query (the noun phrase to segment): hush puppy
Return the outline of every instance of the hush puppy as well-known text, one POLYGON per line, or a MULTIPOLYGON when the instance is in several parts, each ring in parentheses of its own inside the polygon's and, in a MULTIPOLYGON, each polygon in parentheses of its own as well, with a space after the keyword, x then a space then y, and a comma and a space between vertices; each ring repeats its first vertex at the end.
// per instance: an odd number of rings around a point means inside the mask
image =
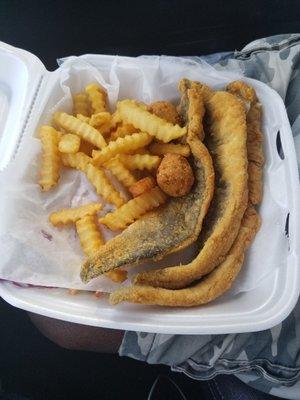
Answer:
POLYGON ((174 197, 178 197, 183 196, 189 193, 194 182, 194 177, 192 169, 189 163, 186 158, 178 154, 173 154, 169 153, 164 156, 161 162, 157 172, 157 182, 159 186, 164 192, 170 196, 174 197))

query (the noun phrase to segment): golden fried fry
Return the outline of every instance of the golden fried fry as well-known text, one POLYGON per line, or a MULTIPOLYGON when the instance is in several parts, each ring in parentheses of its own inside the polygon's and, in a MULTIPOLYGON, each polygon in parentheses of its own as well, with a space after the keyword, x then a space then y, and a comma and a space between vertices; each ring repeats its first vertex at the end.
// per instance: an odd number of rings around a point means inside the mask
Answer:
POLYGON ((52 213, 49 217, 49 221, 55 226, 59 225, 63 225, 71 223, 74 223, 80 219, 81 219, 86 216, 88 216, 95 215, 102 207, 103 206, 99 203, 91 203, 75 208, 73 208, 63 209, 57 212, 52 213))
POLYGON ((136 154, 140 155, 144 155, 146 154, 150 155, 150 154, 149 150, 145 147, 140 148, 135 150, 130 150, 124 154, 134 155, 136 154))
POLYGON ((189 163, 186 158, 178 154, 173 154, 169 153, 165 155, 160 164, 156 176, 157 182, 159 187, 167 194, 172 197, 178 197, 183 196, 189 193, 194 182, 194 178, 193 171, 189 163))
POLYGON ((90 120, 91 118, 87 116, 85 116, 81 114, 76 114, 76 118, 83 122, 88 123, 86 124, 90 124, 90 120))
POLYGON ((154 143, 149 146, 150 153, 154 155, 164 155, 168 153, 176 154, 180 154, 180 155, 185 157, 189 157, 190 153, 190 146, 186 145, 171 143, 164 144, 160 143, 154 143))
POLYGON ((110 141, 114 141, 120 137, 121 138, 134 133, 137 133, 137 130, 133 125, 129 124, 126 124, 119 126, 116 130, 112 132, 110 137, 110 141))
MULTIPOLYGON (((96 253, 99 249, 104 243, 101 233, 98 228, 96 222, 94 215, 88 215, 76 221, 76 228, 80 241, 82 248, 84 252, 87 256, 91 256, 96 253)), ((118 270, 110 271, 104 275, 113 281, 116 283, 120 283, 124 282, 127 278, 127 271, 119 269, 118 270)))
POLYGON ((85 90, 91 103, 92 109, 93 109, 93 113, 97 113, 106 111, 107 109, 107 104, 106 106, 107 98, 107 94, 104 89, 101 88, 98 84, 94 83, 88 85, 85 90))
POLYGON ((105 173, 102 169, 96 168, 93 164, 88 164, 85 170, 86 175, 88 179, 95 188, 97 193, 110 203, 116 205, 114 206, 119 207, 124 204, 124 200, 121 196, 119 192, 114 188, 108 179, 105 173))
POLYGON ((157 186, 149 191, 129 201, 119 208, 113 212, 107 214, 103 217, 99 219, 99 222, 105 225, 113 231, 125 228, 139 218, 144 214, 153 209, 158 207, 165 202, 167 197, 157 186))
POLYGON ((117 109, 119 113, 124 122, 129 123, 133 125, 137 128, 144 132, 147 132, 165 143, 169 142, 174 139, 181 137, 187 133, 186 127, 181 128, 179 125, 173 125, 170 123, 145 110, 139 105, 135 102, 131 100, 124 100, 118 102, 117 109))
POLYGON ((90 119, 90 125, 96 128, 99 133, 104 136, 107 136, 110 132, 114 125, 113 118, 112 120, 112 115, 108 112, 100 112, 92 115, 90 119))
POLYGON ((150 190, 156 186, 156 184, 155 180, 151 177, 145 177, 131 185, 129 188, 129 192, 131 193, 134 198, 150 190))
POLYGON ((57 185, 60 175, 60 161, 58 147, 59 137, 59 133, 53 128, 49 126, 42 126, 40 129, 39 136, 41 140, 43 150, 39 184, 42 191, 47 191, 51 189, 57 185))
POLYGON ((101 233, 97 227, 95 219, 95 215, 87 215, 76 221, 76 228, 80 241, 82 248, 84 252, 87 256, 92 256, 104 243, 101 233))
POLYGON ((86 140, 81 140, 81 144, 80 147, 79 152, 84 153, 90 157, 92 156, 92 151, 97 149, 95 147, 95 146, 90 143, 85 141, 86 140))
POLYGON ((120 289, 112 293, 109 299, 111 304, 116 304, 125 301, 136 303, 175 307, 181 306, 184 307, 190 307, 208 303, 220 296, 231 287, 239 272, 243 263, 245 252, 254 238, 260 226, 260 219, 253 207, 249 206, 244 216, 237 236, 230 250, 225 259, 216 269, 206 276, 198 283, 190 287, 178 290, 171 290, 147 286, 142 286, 136 285, 120 289))
POLYGON ((78 113, 79 114, 80 114, 87 117, 89 116, 89 105, 87 95, 84 93, 78 93, 73 96, 73 113, 76 117, 78 113))
POLYGON ((92 115, 90 119, 90 125, 97 128, 104 124, 109 123, 110 123, 112 119, 112 115, 108 112, 99 112, 97 113, 92 115))
POLYGON ((69 153, 73 154, 78 152, 80 147, 80 137, 76 135, 72 134, 66 134, 61 136, 58 147, 60 152, 63 153, 69 153))
POLYGON ((93 152, 93 164, 98 166, 101 165, 118 154, 124 153, 130 149, 134 150, 144 146, 150 143, 152 139, 150 135, 146 133, 141 132, 136 134, 128 135, 123 138, 119 138, 115 141, 111 141, 107 146, 100 151, 93 152))
POLYGON ((174 125, 178 124, 179 126, 181 123, 181 119, 179 114, 177 111, 175 106, 171 103, 167 101, 158 101, 149 105, 147 109, 150 113, 152 113, 161 118, 174 125))
POLYGON ((128 188, 136 182, 136 178, 132 175, 128 169, 126 169, 120 160, 116 158, 115 158, 108 161, 104 164, 104 167, 110 170, 115 177, 127 188, 128 188))
POLYGON ((154 169, 157 169, 161 161, 161 157, 145 154, 136 154, 132 155, 124 154, 119 154, 118 157, 123 164, 130 170, 145 170, 145 169, 150 171, 154 169))
POLYGON ((88 124, 79 120, 75 117, 63 112, 56 112, 54 115, 54 122, 69 132, 75 134, 79 136, 90 143, 101 149, 105 147, 106 143, 102 135, 94 128, 88 124))
POLYGON ((77 152, 79 153, 71 154, 61 154, 61 158, 64 166, 68 167, 75 168, 83 172, 85 172, 87 166, 92 160, 92 158, 81 152, 77 152))

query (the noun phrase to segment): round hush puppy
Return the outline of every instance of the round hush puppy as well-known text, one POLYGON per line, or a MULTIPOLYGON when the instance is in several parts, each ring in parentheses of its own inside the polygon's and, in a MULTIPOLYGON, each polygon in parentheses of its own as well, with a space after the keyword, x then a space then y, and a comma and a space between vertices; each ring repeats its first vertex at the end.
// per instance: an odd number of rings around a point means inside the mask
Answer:
POLYGON ((180 126, 181 120, 180 115, 179 115, 175 106, 171 103, 167 101, 158 101, 153 103, 148 106, 148 111, 165 120, 175 125, 175 124, 179 124, 180 126))
POLYGON ((178 197, 183 196, 189 193, 194 182, 194 178, 193 171, 189 163, 186 158, 178 154, 173 154, 169 153, 164 156, 161 162, 157 172, 157 182, 159 186, 164 192, 170 196, 174 197, 178 197))

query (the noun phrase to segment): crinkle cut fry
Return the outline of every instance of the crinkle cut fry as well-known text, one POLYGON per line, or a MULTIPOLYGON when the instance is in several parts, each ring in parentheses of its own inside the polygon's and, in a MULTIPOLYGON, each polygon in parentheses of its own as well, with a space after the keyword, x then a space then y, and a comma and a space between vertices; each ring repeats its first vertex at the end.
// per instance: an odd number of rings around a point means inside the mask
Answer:
POLYGON ((243 105, 232 95, 226 92, 217 92, 205 103, 209 121, 207 140, 207 145, 213 156, 217 179, 215 193, 198 240, 200 250, 198 256, 189 264, 142 272, 134 276, 134 283, 172 289, 179 289, 185 287, 194 281, 209 273, 224 260, 238 232, 240 224, 248 202, 248 187, 246 142, 247 138, 245 113, 243 105))
POLYGON ((96 113, 103 112, 107 110, 107 94, 105 90, 101 88, 98 84, 94 83, 90 84, 86 87, 86 92, 91 103, 92 108, 94 113, 96 113))
POLYGON ((89 116, 89 105, 87 95, 84 93, 78 93, 73 95, 73 113, 76 117, 77 114, 87 117, 89 116))
POLYGON ((227 91, 228 91, 244 101, 250 103, 250 107, 247 113, 246 122, 247 120, 247 145, 248 167, 248 178, 249 200, 253 205, 257 205, 261 203, 263 192, 263 183, 262 179, 264 162, 263 147, 263 135, 261 131, 261 124, 262 108, 254 89, 243 81, 233 81, 227 87, 227 91))
POLYGON ((125 203, 124 199, 118 191, 116 190, 107 177, 105 173, 101 168, 97 168, 91 164, 88 164, 85 169, 86 176, 90 182, 94 187, 97 193, 110 203, 116 205, 114 206, 119 207, 125 203))
POLYGON ((51 189, 57 185, 60 175, 60 167, 61 165, 58 148, 60 133, 53 128, 49 126, 41 126, 39 135, 42 143, 43 152, 42 153, 42 162, 40 172, 40 177, 39 184, 42 191, 47 191, 51 189))
POLYGON ((130 135, 126 135, 124 138, 119 138, 115 141, 109 142, 108 146, 100 151, 95 151, 93 154, 93 164, 97 166, 101 165, 110 159, 117 155, 121 153, 125 153, 130 149, 134 150, 149 144, 153 138, 149 134, 142 132, 136 133, 130 135))
MULTIPOLYGON (((80 241, 83 250, 88 257, 92 255, 105 243, 102 236, 97 226, 95 219, 95 215, 87 215, 82 218, 76 221, 76 228, 80 241)), ((107 273, 106 276, 116 283, 120 283, 127 279, 127 271, 119 269, 107 273)))
POLYGON ((49 221, 55 226, 73 223, 87 216, 95 215, 98 211, 102 209, 102 205, 99 203, 90 203, 85 205, 74 208, 69 208, 60 210, 56 212, 51 213, 49 217, 49 221))
POLYGON ((123 288, 116 291, 111 294, 109 299, 111 304, 117 304, 124 301, 143 304, 176 307, 190 307, 208 303, 214 300, 225 292, 231 287, 239 272, 243 263, 245 252, 254 238, 260 226, 260 218, 253 207, 249 205, 245 213, 237 236, 228 254, 223 262, 209 274, 204 277, 200 282, 190 287, 178 290, 173 290, 148 286, 142 286, 136 285, 123 288))
POLYGON ((167 197, 163 191, 157 186, 135 198, 130 200, 122 206, 113 212, 111 212, 100 218, 99 222, 106 225, 109 229, 114 230, 125 229, 127 225, 129 225, 138 219, 149 211, 158 207, 162 204, 166 202, 167 197))
POLYGON ((198 136, 192 136, 189 143, 193 154, 193 162, 195 178, 195 183, 190 193, 184 197, 171 199, 168 203, 154 212, 150 212, 132 224, 121 234, 112 239, 103 246, 95 256, 91 258, 82 266, 81 275, 82 280, 86 282, 110 270, 127 265, 133 266, 147 259, 156 260, 162 259, 167 255, 181 250, 196 241, 202 226, 203 219, 206 214, 212 198, 214 189, 214 171, 211 157, 205 145, 200 141, 198 136))
POLYGON ((101 149, 105 147, 106 143, 102 135, 95 128, 73 116, 68 114, 64 112, 56 112, 54 115, 54 122, 66 130, 81 137, 83 139, 97 147, 101 149))
POLYGON ((169 142, 174 139, 176 139, 185 135, 187 131, 185 127, 181 127, 178 125, 174 125, 160 118, 146 110, 134 101, 130 100, 123 100, 118 102, 117 109, 124 121, 133 125, 142 131, 147 132, 156 137, 165 143, 169 142))

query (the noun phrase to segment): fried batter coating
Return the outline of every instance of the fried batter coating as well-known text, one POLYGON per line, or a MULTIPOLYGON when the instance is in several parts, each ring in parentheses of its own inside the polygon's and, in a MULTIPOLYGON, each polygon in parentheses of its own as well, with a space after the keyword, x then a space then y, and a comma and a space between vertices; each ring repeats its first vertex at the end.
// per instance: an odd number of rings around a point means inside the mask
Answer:
POLYGON ((161 162, 157 172, 157 182, 160 187, 164 192, 172 197, 178 197, 183 196, 189 193, 194 182, 194 177, 192 169, 189 163, 186 158, 178 154, 172 154, 170 153, 165 155, 161 162))
POLYGON ((123 301, 144 304, 177 307, 190 307, 208 303, 220 296, 229 289, 236 278, 240 270, 244 260, 244 253, 254 238, 260 226, 260 218, 253 207, 249 206, 245 213, 237 236, 228 254, 223 262, 209 274, 204 277, 200 282, 190 287, 178 290, 172 290, 147 286, 142 286, 136 285, 123 288, 116 291, 111 294, 109 299, 111 304, 117 304, 123 301))
POLYGON ((234 81, 227 86, 227 91, 237 96, 242 100, 250 103, 250 107, 246 117, 247 127, 247 139, 248 173, 249 200, 253 205, 257 205, 261 202, 263 193, 263 184, 262 180, 264 160, 263 149, 263 136, 261 130, 261 123, 262 109, 257 97, 254 89, 243 81, 234 81))
MULTIPOLYGON (((216 187, 213 199, 198 240, 199 246, 199 255, 189 264, 148 271, 139 273, 134 279, 134 283, 166 288, 177 289, 185 287, 194 281, 209 273, 224 260, 237 235, 248 201, 247 162, 247 153, 246 144, 247 138, 245 110, 240 101, 232 94, 225 92, 217 92, 211 96, 207 96, 208 100, 205 102, 208 119, 208 133, 206 142, 212 156, 216 173, 216 187)), ((187 89, 188 96, 191 89, 187 89)), ((188 107, 185 111, 188 115, 188 107)))
POLYGON ((158 101, 153 103, 148 106, 148 111, 169 122, 175 125, 177 125, 175 124, 181 125, 181 119, 179 114, 177 111, 175 106, 171 103, 167 101, 158 101))
POLYGON ((150 190, 156 186, 156 182, 155 182, 154 178, 150 177, 146 177, 139 180, 129 187, 129 191, 132 195, 134 198, 150 190))

